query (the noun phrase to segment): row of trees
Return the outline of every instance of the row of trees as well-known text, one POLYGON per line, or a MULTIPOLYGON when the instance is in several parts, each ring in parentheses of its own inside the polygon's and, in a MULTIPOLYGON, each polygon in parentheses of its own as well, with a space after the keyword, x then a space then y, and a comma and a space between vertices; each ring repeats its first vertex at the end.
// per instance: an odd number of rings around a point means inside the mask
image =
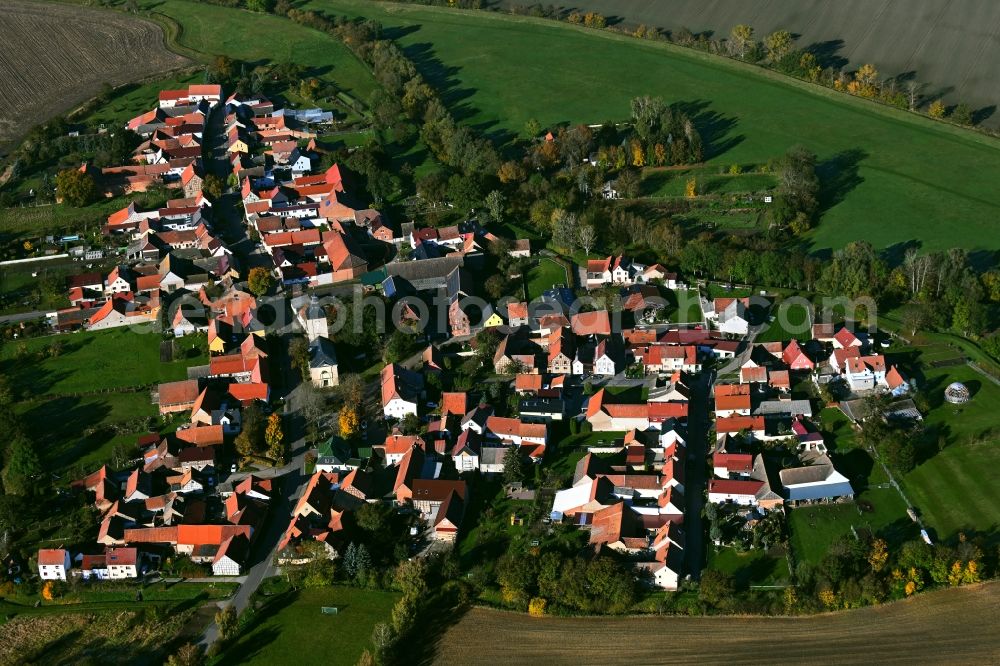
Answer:
POLYGON ((622 613, 632 606, 636 597, 634 574, 630 567, 606 556, 596 557, 589 560, 552 550, 541 553, 526 551, 514 546, 497 562, 495 575, 505 603, 521 610, 527 609, 530 604, 550 611, 558 608, 589 613, 622 613))

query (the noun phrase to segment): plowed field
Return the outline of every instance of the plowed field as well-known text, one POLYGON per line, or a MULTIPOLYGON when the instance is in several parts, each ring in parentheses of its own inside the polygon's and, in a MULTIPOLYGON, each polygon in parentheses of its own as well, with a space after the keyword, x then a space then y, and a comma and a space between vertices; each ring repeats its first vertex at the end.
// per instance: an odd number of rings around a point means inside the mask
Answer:
POLYGON ((717 663, 875 664, 900 663, 996 664, 1000 658, 1000 634, 995 630, 1000 606, 1000 583, 932 592, 905 601, 878 607, 799 618, 763 617, 703 617, 533 618, 528 615, 474 608, 442 637, 436 663, 448 665, 483 664, 517 664, 574 665, 717 663))
POLYGON ((72 108, 96 94, 105 83, 116 86, 187 64, 187 60, 167 50, 161 29, 154 23, 120 14, 72 6, 33 3, 20 0, 5 0, 0 15, 0 117, 0 147, 31 127, 72 108))

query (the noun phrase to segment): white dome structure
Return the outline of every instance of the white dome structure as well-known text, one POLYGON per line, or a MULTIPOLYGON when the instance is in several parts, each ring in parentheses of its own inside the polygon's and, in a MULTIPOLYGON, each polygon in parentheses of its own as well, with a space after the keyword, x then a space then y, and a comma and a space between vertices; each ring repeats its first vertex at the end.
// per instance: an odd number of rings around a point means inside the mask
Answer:
POLYGON ((944 397, 947 402, 954 404, 965 404, 970 400, 971 396, 968 388, 963 384, 959 382, 952 382, 945 390, 944 397))

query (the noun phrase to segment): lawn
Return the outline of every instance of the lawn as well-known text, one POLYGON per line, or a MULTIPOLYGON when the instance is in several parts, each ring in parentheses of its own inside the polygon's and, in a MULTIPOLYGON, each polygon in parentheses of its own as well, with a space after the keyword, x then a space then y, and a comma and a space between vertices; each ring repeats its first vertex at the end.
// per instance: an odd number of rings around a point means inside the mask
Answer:
POLYGON ((550 258, 542 257, 527 271, 525 287, 529 302, 541 296, 543 292, 553 288, 556 284, 565 285, 572 285, 567 280, 566 270, 562 265, 550 258))
POLYGON ((712 547, 709 554, 708 568, 733 575, 738 587, 745 588, 754 585, 778 585, 787 584, 789 576, 788 564, 783 549, 774 549, 770 552, 759 549, 753 549, 742 553, 731 547, 717 548, 712 547))
MULTIPOLYGON (((522 133, 527 120, 535 118, 546 128, 561 123, 595 123, 628 118, 631 97, 656 94, 687 109, 706 141, 710 165, 759 164, 801 143, 818 154, 824 220, 808 239, 813 249, 835 248, 861 237, 882 248, 917 239, 925 252, 960 245, 970 249, 1000 249, 996 220, 1000 211, 1000 151, 996 140, 738 63, 663 43, 643 41, 538 19, 410 5, 377 4, 356 0, 310 0, 305 7, 380 20, 391 31, 461 119, 503 140, 522 133)), ((212 37, 223 36, 220 48, 249 49, 246 29, 231 33, 212 24, 212 37), (244 46, 228 43, 238 38, 244 46)), ((167 11, 187 3, 167 4, 167 11)), ((267 40, 280 46, 291 41, 267 40)), ((266 20, 255 17, 247 26, 266 20)), ((181 17, 187 23, 204 22, 181 17)))
POLYGON ((757 336, 756 341, 761 342, 786 341, 796 339, 805 341, 811 338, 811 319, 809 309, 803 302, 786 302, 782 301, 772 312, 773 320, 767 329, 757 336))
POLYGON ((320 32, 294 23, 290 20, 260 13, 234 10, 218 6, 181 0, 170 0, 166 2, 143 2, 158 13, 167 16, 182 27, 177 40, 181 46, 201 54, 207 59, 217 54, 225 54, 232 58, 255 64, 293 62, 308 68, 308 75, 331 83, 365 104, 378 85, 366 67, 341 43, 320 32))
POLYGON ((661 290, 670 302, 666 315, 669 323, 703 323, 703 314, 701 308, 698 290, 661 290))
POLYGON ((790 540, 796 560, 818 563, 836 540, 851 534, 851 527, 858 529, 867 528, 877 535, 896 545, 907 539, 917 536, 917 528, 906 514, 906 507, 896 489, 890 488, 872 488, 862 493, 859 498, 871 503, 872 512, 861 513, 856 502, 807 506, 791 509, 788 514, 789 520, 790 540))
POLYGON ((932 439, 940 439, 946 444, 943 450, 935 452, 901 480, 908 497, 918 508, 925 522, 936 531, 938 538, 947 538, 962 529, 995 530, 1000 524, 1000 491, 991 480, 991 471, 1000 465, 1000 450, 996 447, 997 407, 1000 402, 1000 387, 965 364, 934 369, 924 359, 955 357, 957 351, 938 345, 928 347, 918 347, 921 362, 917 376, 918 384, 928 395, 931 410, 925 416, 925 425, 932 434, 932 439), (941 391, 954 380, 964 383, 972 393, 971 402, 958 406, 944 402, 941 391))
POLYGON ((142 83, 126 85, 117 89, 111 94, 108 103, 99 106, 91 113, 78 121, 90 128, 103 125, 112 130, 124 125, 130 119, 155 108, 159 92, 163 90, 186 88, 191 84, 200 84, 205 82, 204 72, 193 73, 188 72, 142 83))
POLYGON ((161 364, 159 353, 161 338, 156 332, 144 333, 123 327, 104 331, 81 332, 60 336, 49 336, 6 342, 0 348, 0 371, 9 376, 20 388, 33 396, 87 393, 124 387, 143 386, 186 378, 186 368, 206 359, 201 354, 161 364), (58 355, 53 352, 53 346, 58 347, 58 355))
POLYGON ((77 465, 90 469, 108 461, 117 447, 134 448, 137 434, 156 426, 157 407, 151 402, 150 391, 144 386, 186 378, 186 367, 204 361, 206 357, 199 344, 199 337, 190 336, 179 343, 178 348, 192 350, 188 356, 163 364, 159 357, 160 336, 120 328, 106 331, 86 332, 5 342, 0 349, 0 371, 9 378, 22 397, 15 408, 41 455, 55 474, 77 465), (52 356, 52 345, 60 346, 58 356, 52 356))
POLYGON ((376 591, 337 586, 329 588, 307 589, 282 594, 272 599, 254 616, 233 645, 224 652, 218 664, 282 664, 292 662, 301 666, 312 664, 354 666, 365 649, 372 649, 370 637, 375 624, 389 621, 392 608, 398 596, 395 592, 376 591), (334 615, 322 614, 321 607, 337 607, 339 612, 334 615))

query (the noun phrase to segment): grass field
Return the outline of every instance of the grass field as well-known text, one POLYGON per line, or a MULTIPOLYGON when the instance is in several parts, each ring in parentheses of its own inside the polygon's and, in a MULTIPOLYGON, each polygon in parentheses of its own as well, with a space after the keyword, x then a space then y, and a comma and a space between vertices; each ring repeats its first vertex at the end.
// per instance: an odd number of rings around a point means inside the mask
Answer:
POLYGON ((543 257, 538 259, 537 263, 527 271, 525 285, 527 297, 529 301, 539 297, 544 292, 557 284, 568 285, 566 271, 562 265, 551 259, 543 257))
POLYGON ((435 663, 445 666, 475 663, 598 665, 620 664, 705 663, 821 663, 855 664, 932 662, 979 663, 994 661, 1000 646, 1000 634, 995 629, 1000 583, 988 584, 930 592, 909 600, 883 606, 798 618, 776 617, 667 617, 533 618, 523 614, 477 608, 470 611, 443 636, 435 663))
POLYGON ((339 42, 318 31, 298 25, 286 19, 264 14, 237 10, 183 0, 145 3, 157 12, 170 18, 182 27, 177 41, 184 47, 205 55, 225 54, 232 58, 256 64, 292 62, 309 68, 308 75, 335 83, 337 87, 366 104, 377 85, 365 65, 358 60, 339 42))
POLYGON ((811 338, 811 322, 809 310, 805 304, 796 302, 782 303, 771 311, 774 319, 764 331, 754 339, 758 342, 787 341, 794 338, 803 341, 811 338))
POLYGON ((1000 523, 1000 494, 991 480, 990 471, 1000 465, 1000 452, 995 445, 998 422, 996 410, 1000 400, 1000 387, 964 363, 935 368, 933 363, 954 361, 963 357, 963 351, 937 341, 910 347, 896 345, 889 351, 907 376, 915 379, 918 387, 927 396, 930 409, 923 419, 931 440, 945 444, 942 450, 926 452, 914 470, 900 479, 904 490, 929 527, 933 528, 938 539, 950 538, 959 530, 973 528, 984 531, 996 530, 1000 523), (943 402, 943 389, 954 381, 962 382, 971 390, 972 398, 968 404, 958 406, 943 402))
POLYGON ((661 290, 661 294, 665 292, 670 304, 666 316, 671 323, 694 323, 703 321, 703 314, 701 310, 699 295, 697 290, 661 290))
POLYGON ((178 74, 177 75, 138 84, 127 85, 115 91, 108 103, 97 107, 93 112, 80 121, 90 127, 95 127, 103 124, 108 128, 117 128, 132 118, 146 112, 155 107, 160 90, 184 88, 191 84, 201 84, 205 80, 203 72, 178 74))
POLYGON ((769 552, 759 549, 755 549, 741 553, 730 547, 717 549, 711 548, 707 568, 731 574, 740 588, 747 588, 752 585, 783 585, 788 583, 789 573, 787 561, 783 552, 769 552))
POLYGON ((197 338, 184 339, 181 346, 195 350, 170 363, 161 363, 159 357, 160 335, 142 334, 125 329, 113 329, 108 331, 86 332, 5 342, 0 351, 0 370, 18 390, 22 399, 16 406, 30 437, 36 442, 40 454, 55 473, 79 463, 87 468, 106 462, 117 445, 134 446, 139 424, 137 420, 156 416, 158 412, 147 389, 120 392, 113 389, 142 386, 186 378, 186 367, 204 360, 204 354, 196 348, 197 338), (59 355, 54 357, 48 351, 52 344, 61 345, 59 355))
POLYGON ((842 537, 850 535, 852 526, 857 530, 867 528, 877 535, 884 537, 891 544, 898 544, 907 539, 917 536, 917 529, 907 515, 905 503, 893 487, 881 488, 872 488, 862 493, 858 499, 871 502, 872 512, 860 513, 857 504, 853 503, 808 506, 791 509, 789 515, 790 541, 797 561, 819 562, 828 551, 830 545, 842 537))
POLYGON ((366 648, 371 649, 370 637, 375 624, 389 621, 391 610, 398 595, 391 592, 374 591, 343 587, 308 589, 287 593, 273 599, 251 620, 251 624, 222 656, 218 664, 276 664, 293 663, 305 666, 311 664, 353 666, 366 648), (339 611, 337 615, 323 615, 320 608, 325 606, 337 607, 339 611))
MULTIPOLYGON (((883 76, 888 77, 909 73, 925 86, 923 93, 931 98, 940 93, 947 104, 965 102, 976 108, 993 106, 1000 98, 1000 87, 990 68, 997 58, 997 45, 990 27, 1000 22, 1000 6, 989 0, 970 0, 948 7, 947 20, 942 20, 944 7, 939 0, 912 0, 875 6, 868 0, 795 0, 791 2, 771 2, 763 1, 706 3, 700 0, 678 0, 668 3, 649 2, 645 0, 579 0, 571 5, 579 12, 596 11, 632 27, 640 24, 675 31, 684 26, 695 32, 709 31, 714 39, 724 39, 734 25, 750 23, 758 40, 775 30, 784 29, 798 35, 796 44, 801 48, 812 47, 819 56, 831 64, 850 71, 865 63, 875 63, 883 76), (946 54, 937 46, 948 44, 946 54)), ((498 4, 505 9, 520 3, 515 0, 499 0, 498 4)), ((997 115, 984 112, 988 124, 997 127, 997 115)))
POLYGON ((142 334, 124 327, 105 331, 81 332, 63 336, 50 336, 6 342, 0 348, 0 371, 9 376, 18 386, 36 396, 57 394, 91 392, 114 388, 145 385, 186 378, 186 368, 200 360, 198 355, 165 363, 160 362, 159 350, 161 339, 157 333, 142 334), (47 353, 54 344, 61 346, 57 357, 47 353), (42 360, 37 359, 38 354, 46 354, 42 360))
POLYGON ((851 239, 864 237, 880 248, 912 240, 931 250, 961 245, 971 249, 1000 249, 996 220, 1000 211, 1000 193, 993 185, 1000 177, 998 141, 735 63, 664 44, 645 42, 542 20, 420 6, 376 4, 354 0, 311 0, 305 6, 334 13, 365 16, 383 21, 461 119, 501 138, 521 134, 526 121, 535 117, 544 127, 563 122, 596 122, 627 119, 630 98, 642 94, 659 95, 688 109, 707 141, 710 164, 762 163, 800 142, 819 154, 824 219, 809 239, 813 249, 839 247, 851 239))

